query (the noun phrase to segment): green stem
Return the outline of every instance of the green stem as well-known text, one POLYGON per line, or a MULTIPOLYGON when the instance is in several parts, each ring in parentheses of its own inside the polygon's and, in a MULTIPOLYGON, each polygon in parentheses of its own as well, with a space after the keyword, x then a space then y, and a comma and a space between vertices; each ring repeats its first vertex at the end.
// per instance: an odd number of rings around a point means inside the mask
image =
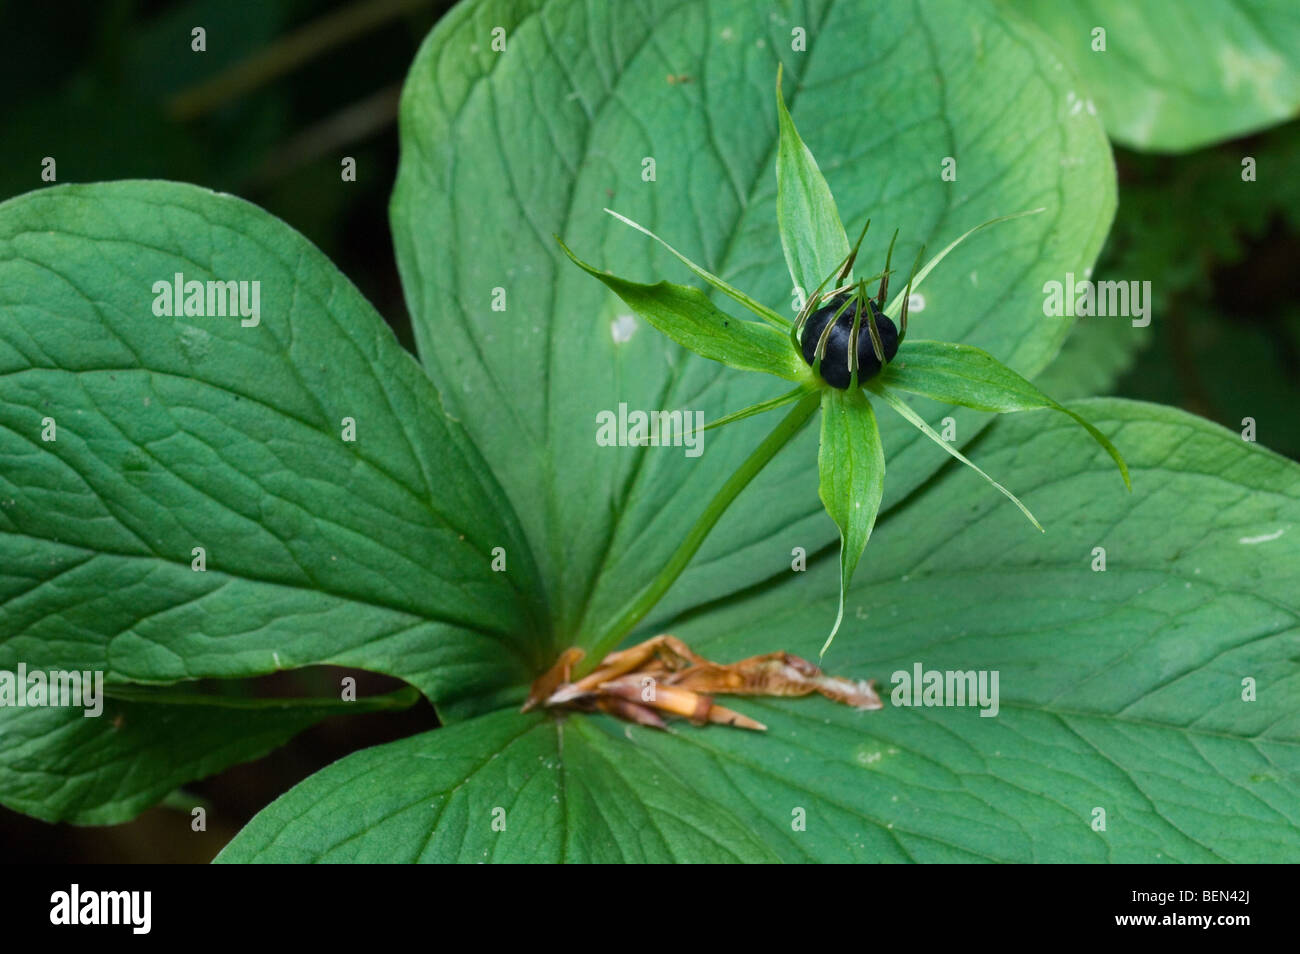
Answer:
POLYGON ((632 631, 662 597, 685 569, 724 512, 739 494, 790 440, 797 435, 820 405, 821 388, 813 388, 791 410, 737 470, 730 477, 718 492, 658 575, 646 585, 616 618, 596 636, 594 644, 575 674, 575 679, 589 672, 632 631))

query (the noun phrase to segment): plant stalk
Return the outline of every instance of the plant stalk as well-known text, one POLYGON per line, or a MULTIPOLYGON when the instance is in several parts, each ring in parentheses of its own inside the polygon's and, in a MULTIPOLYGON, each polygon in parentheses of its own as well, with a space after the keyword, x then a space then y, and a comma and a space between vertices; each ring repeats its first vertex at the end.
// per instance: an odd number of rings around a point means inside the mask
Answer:
POLYGON ((739 494, 785 445, 799 433, 820 405, 822 389, 814 387, 792 409, 723 485, 658 575, 641 590, 611 624, 598 634, 590 651, 575 671, 574 679, 587 674, 635 628, 664 595, 685 569, 724 512, 739 494))

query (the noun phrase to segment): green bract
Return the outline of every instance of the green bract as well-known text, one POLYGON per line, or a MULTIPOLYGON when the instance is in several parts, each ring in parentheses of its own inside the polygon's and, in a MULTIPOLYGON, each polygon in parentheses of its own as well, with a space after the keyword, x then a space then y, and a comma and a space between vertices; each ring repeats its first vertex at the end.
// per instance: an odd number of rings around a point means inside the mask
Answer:
MULTIPOLYGON (((955 458, 968 465, 1012 501, 1040 531, 1042 527, 1022 502, 939 436, 899 397, 899 392, 918 394, 949 404, 993 412, 1054 408, 1076 420, 1116 462, 1126 486, 1132 489, 1126 463, 1110 440, 1077 413, 1062 406, 984 351, 968 345, 923 341, 906 345, 908 298, 943 259, 975 231, 1025 213, 994 218, 961 234, 908 279, 907 288, 881 309, 888 318, 901 317, 898 352, 891 361, 881 352, 880 339, 869 309, 845 303, 835 314, 853 315, 848 360, 852 374, 850 390, 841 393, 813 373, 823 359, 831 324, 820 337, 812 370, 799 357, 800 333, 809 314, 853 284, 852 269, 867 228, 852 250, 827 184, 810 149, 803 143, 785 104, 778 69, 777 90, 779 141, 776 158, 778 221, 781 241, 792 282, 808 296, 793 325, 686 257, 648 229, 615 212, 610 214, 659 242, 700 277, 769 324, 733 319, 697 290, 663 281, 650 285, 626 281, 581 261, 561 242, 564 252, 583 269, 606 284, 640 317, 694 353, 741 370, 762 371, 802 384, 795 390, 728 415, 714 424, 728 423, 799 400, 803 395, 823 390, 819 466, 821 500, 840 531, 840 600, 833 626, 820 652, 828 650, 843 621, 845 596, 878 514, 884 491, 885 456, 871 403, 859 388, 863 385, 955 458), (867 334, 883 370, 876 379, 858 382, 856 343, 867 334), (790 328, 786 337, 767 325, 790 328)), ((706 534, 730 500, 715 502, 700 520, 706 534)), ((610 649, 640 617, 636 616, 598 645, 610 649)), ((883 298, 894 247, 892 240, 881 277, 883 298)))

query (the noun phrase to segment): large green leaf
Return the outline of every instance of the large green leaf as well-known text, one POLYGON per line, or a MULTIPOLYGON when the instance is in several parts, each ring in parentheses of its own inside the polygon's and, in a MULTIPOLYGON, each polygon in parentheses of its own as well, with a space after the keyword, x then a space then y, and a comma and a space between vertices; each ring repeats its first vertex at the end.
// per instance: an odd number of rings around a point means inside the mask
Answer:
MULTIPOLYGON (((429 36, 410 72, 401 108, 402 161, 391 210, 396 248, 422 361, 501 481, 533 543, 558 632, 590 631, 659 569, 707 502, 770 426, 761 417, 709 433, 702 458, 688 459, 676 448, 596 448, 596 416, 616 408, 702 410, 708 421, 782 393, 781 383, 738 373, 691 355, 631 317, 630 309, 562 256, 551 235, 558 234, 597 267, 642 283, 665 279, 702 284, 672 254, 602 211, 614 207, 733 285, 785 314, 793 314, 776 213, 777 118, 771 88, 776 62, 784 62, 788 104, 849 222, 874 221, 859 262, 879 269, 892 228, 901 228, 895 258, 909 263, 923 242, 935 249, 991 217, 1044 206, 1046 213, 998 226, 956 251, 926 283, 926 306, 910 318, 918 336, 973 341, 1029 376, 1045 365, 1066 333, 1069 321, 1042 317, 1040 287, 1091 265, 1114 211, 1113 165, 1097 118, 1063 108, 1077 83, 1035 31, 1002 18, 988 2, 869 4, 813 2, 774 7, 731 0, 605 4, 557 0, 544 3, 473 2, 454 9, 429 36), (941 178, 944 157, 958 160, 956 182, 941 178), (806 31, 807 52, 790 49, 795 28, 806 31), (505 29, 505 52, 491 48, 494 27, 505 29), (972 83, 996 64, 997 84, 972 83), (655 181, 643 180, 646 157, 655 159, 655 181)), ((786 566, 793 546, 815 549, 835 539, 809 475, 817 438, 810 430, 775 460, 728 513, 662 606, 659 617, 736 591, 786 566)), ((892 470, 884 506, 895 505, 932 473, 939 459, 910 426, 890 419, 881 430, 892 470)), ((962 443, 974 437, 986 417, 956 412, 962 443)))
POLYGON ((1004 10, 1019 12, 1056 40, 1063 55, 1082 77, 1085 86, 1074 91, 1067 108, 1075 112, 1098 112, 1113 139, 1135 148, 1159 151, 1183 151, 1253 132, 1294 117, 1300 109, 1300 7, 1290 0, 1004 0, 1004 10), (1099 29, 1104 31, 1105 50, 1098 48, 1099 29))
POLYGON ((501 712, 351 755, 307 780, 265 809, 217 858, 224 862, 467 862, 770 861, 775 857, 711 792, 694 790, 671 765, 649 763, 636 745, 606 725, 582 718, 557 723, 545 716, 501 712))
POLYGON ((0 205, 0 664, 102 670, 109 682, 157 683, 204 677, 240 677, 324 661, 359 666, 404 678, 448 706, 471 693, 488 706, 493 691, 529 678, 550 654, 532 561, 492 476, 456 424, 446 418, 426 377, 352 285, 301 236, 247 202, 188 186, 151 181, 45 189, 0 205), (171 282, 177 272, 189 280, 260 281, 260 323, 246 327, 239 318, 156 316, 154 282, 171 282), (492 572, 492 549, 505 549, 507 572, 492 572), (205 550, 206 571, 192 569, 196 546, 205 550), (345 417, 355 421, 355 442, 343 440, 345 417))
POLYGON ((413 689, 349 702, 333 699, 268 699, 197 693, 184 687, 153 691, 117 686, 105 700, 101 714, 89 718, 78 708, 0 708, 0 804, 47 821, 68 821, 78 824, 113 824, 128 820, 187 782, 216 773, 230 765, 260 757, 325 717, 406 707, 419 698, 413 689))
MULTIPOLYGON (((980 456, 990 468, 1015 474, 1049 533, 1027 533, 1022 518, 957 466, 905 506, 882 518, 854 587, 834 658, 837 672, 880 680, 888 697, 892 672, 913 669, 999 671, 999 709, 990 719, 974 708, 887 708, 859 713, 817 698, 733 703, 770 726, 767 734, 684 726, 671 733, 627 727, 606 717, 574 717, 556 726, 544 716, 500 713, 351 756, 301 784, 260 814, 224 853, 221 860, 675 860, 779 857, 786 860, 1047 861, 1296 861, 1300 839, 1300 467, 1182 412, 1118 400, 1087 403, 1087 415, 1127 450, 1135 480, 1130 496, 1064 418, 1017 416, 999 420, 981 441, 980 456), (1098 545, 1108 552, 1105 572, 1092 570, 1098 545), (1257 702, 1242 699, 1246 679, 1254 681, 1257 702), (497 808, 504 809, 505 831, 492 826, 497 808), (1105 811, 1105 830, 1094 829, 1097 808, 1105 811)), ((838 595, 838 567, 830 550, 820 562, 754 595, 682 621, 676 632, 714 659, 734 658, 777 646, 814 654, 838 595)))

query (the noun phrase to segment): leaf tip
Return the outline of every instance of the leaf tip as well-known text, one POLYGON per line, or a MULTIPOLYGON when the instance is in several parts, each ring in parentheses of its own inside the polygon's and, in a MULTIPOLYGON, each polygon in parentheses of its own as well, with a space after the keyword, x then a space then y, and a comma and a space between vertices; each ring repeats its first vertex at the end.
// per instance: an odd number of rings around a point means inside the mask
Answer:
POLYGON ((561 249, 567 257, 584 270, 592 271, 590 267, 576 256, 576 255, 566 244, 558 234, 553 233, 553 236, 561 249))
POLYGON ((790 121, 790 117, 787 106, 785 102, 782 89, 783 79, 783 64, 778 61, 778 67, 775 88, 776 98, 778 110, 778 120, 782 122, 786 121, 790 121))
POLYGON ((821 648, 818 655, 818 663, 820 664, 836 636, 843 620, 844 606, 844 593, 842 588, 841 590, 840 602, 836 619, 831 631, 824 644, 821 648))

